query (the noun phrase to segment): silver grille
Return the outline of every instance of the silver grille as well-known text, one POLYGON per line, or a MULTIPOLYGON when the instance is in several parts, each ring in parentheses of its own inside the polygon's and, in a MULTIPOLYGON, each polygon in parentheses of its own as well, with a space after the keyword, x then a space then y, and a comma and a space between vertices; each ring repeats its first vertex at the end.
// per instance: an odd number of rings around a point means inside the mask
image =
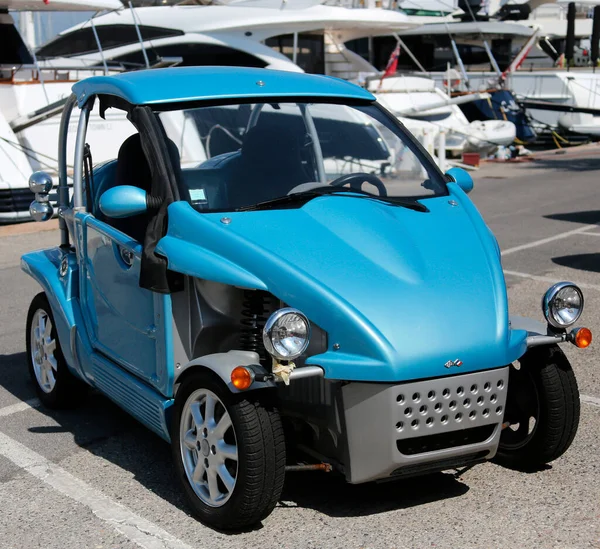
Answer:
POLYGON ((396 397, 397 409, 395 414, 397 439, 406 439, 501 423, 505 411, 509 367, 405 384, 396 386, 396 397))

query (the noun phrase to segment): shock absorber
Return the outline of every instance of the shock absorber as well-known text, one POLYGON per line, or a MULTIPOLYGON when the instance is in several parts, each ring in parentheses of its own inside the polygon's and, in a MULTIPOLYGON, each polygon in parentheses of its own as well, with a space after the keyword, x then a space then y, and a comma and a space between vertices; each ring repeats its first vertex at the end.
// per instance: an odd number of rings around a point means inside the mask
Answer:
POLYGON ((240 340, 240 349, 255 352, 259 354, 261 364, 266 365, 268 357, 262 341, 262 331, 268 317, 271 296, 266 292, 258 290, 244 290, 244 298, 242 302, 241 321, 242 326, 240 340))

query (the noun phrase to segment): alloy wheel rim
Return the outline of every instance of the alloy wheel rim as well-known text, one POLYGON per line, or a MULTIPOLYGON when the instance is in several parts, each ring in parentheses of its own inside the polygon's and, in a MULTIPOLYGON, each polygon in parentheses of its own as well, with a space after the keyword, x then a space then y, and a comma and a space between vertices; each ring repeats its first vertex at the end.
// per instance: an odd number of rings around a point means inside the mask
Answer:
POLYGON ((30 332, 31 352, 31 358, 36 379, 39 386, 45 393, 51 393, 56 384, 57 361, 55 356, 56 346, 56 341, 52 334, 52 322, 48 314, 42 309, 38 309, 33 316, 30 332))
POLYGON ((233 494, 237 478, 238 468, 238 449, 236 437, 231 418, 223 402, 209 389, 198 389, 189 396, 184 406, 180 423, 180 449, 185 472, 191 487, 202 502, 211 507, 219 507, 225 504, 233 494))

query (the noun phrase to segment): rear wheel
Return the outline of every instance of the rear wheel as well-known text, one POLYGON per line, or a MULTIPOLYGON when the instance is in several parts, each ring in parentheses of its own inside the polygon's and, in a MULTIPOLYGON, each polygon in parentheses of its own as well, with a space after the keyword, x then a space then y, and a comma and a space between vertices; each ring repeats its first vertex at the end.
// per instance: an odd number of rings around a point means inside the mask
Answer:
POLYGON ((30 306, 27 318, 26 329, 27 338, 26 342, 28 365, 31 378, 35 385, 37 394, 42 403, 50 408, 68 408, 79 404, 86 392, 87 386, 73 375, 69 370, 60 346, 52 312, 45 293, 40 293, 34 297, 30 306))
POLYGON ((269 515, 279 499, 283 486, 285 470, 285 442, 280 418, 277 411, 248 394, 243 396, 231 394, 222 382, 208 372, 199 372, 191 375, 180 386, 176 397, 172 431, 172 449, 176 468, 188 500, 198 518, 208 525, 223 530, 239 530, 259 522, 269 515))
POLYGON ((503 430, 497 455, 495 459, 500 464, 519 469, 537 468, 560 457, 571 445, 578 427, 580 411, 579 393, 574 373, 568 360, 560 348, 554 345, 533 348, 526 353, 517 364, 511 366, 508 389, 508 395, 504 420, 509 425, 503 430))

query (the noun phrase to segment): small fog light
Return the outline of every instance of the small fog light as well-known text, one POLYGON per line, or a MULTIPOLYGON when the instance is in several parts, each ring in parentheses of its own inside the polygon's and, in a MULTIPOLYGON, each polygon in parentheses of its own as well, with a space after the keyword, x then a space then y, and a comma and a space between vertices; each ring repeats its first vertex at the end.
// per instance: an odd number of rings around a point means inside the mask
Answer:
POLYGON ((252 384, 254 380, 254 372, 250 369, 246 367, 242 366, 238 366, 232 370, 231 375, 231 381, 235 388, 239 390, 245 390, 249 388, 252 384))
POLYGON ((578 348, 587 348, 591 344, 592 340, 592 333, 590 329, 584 327, 580 328, 577 328, 572 332, 573 342, 578 348))

